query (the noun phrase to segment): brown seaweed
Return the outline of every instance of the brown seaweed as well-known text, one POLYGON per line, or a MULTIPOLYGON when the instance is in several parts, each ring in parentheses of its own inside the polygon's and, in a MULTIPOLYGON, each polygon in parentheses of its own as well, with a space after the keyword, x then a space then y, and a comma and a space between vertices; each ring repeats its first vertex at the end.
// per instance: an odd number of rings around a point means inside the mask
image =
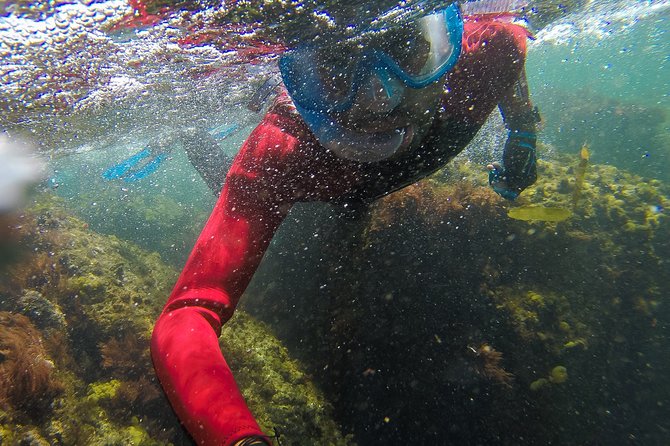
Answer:
POLYGON ((53 398, 62 391, 62 386, 54 374, 54 364, 48 357, 41 335, 26 316, 5 312, 0 312, 0 406, 8 407, 41 413, 47 410, 53 398))

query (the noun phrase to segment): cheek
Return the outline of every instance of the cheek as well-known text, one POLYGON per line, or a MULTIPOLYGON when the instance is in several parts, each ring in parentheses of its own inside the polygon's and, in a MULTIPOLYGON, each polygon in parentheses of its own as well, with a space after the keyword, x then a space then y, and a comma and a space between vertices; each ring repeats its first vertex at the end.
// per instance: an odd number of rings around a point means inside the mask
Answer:
POLYGON ((431 85, 419 90, 408 90, 406 94, 405 99, 397 111, 414 124, 420 127, 431 122, 434 118, 441 95, 442 89, 442 85, 431 85))
POLYGON ((411 145, 415 147, 421 144, 422 141, 432 126, 442 94, 443 88, 441 83, 429 86, 422 90, 415 91, 411 97, 408 97, 406 112, 407 119, 413 124, 414 136, 411 145))

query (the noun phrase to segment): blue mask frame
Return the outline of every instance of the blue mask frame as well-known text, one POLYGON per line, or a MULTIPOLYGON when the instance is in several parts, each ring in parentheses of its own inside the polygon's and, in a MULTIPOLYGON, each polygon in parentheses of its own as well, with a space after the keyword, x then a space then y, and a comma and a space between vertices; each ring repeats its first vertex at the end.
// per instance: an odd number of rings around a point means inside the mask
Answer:
MULTIPOLYGON (((318 68, 315 64, 316 53, 324 50, 314 45, 306 44, 288 52, 280 58, 279 65, 284 83, 295 105, 304 117, 318 113, 344 112, 352 107, 359 89, 375 74, 385 86, 391 84, 391 77, 398 79, 404 86, 415 89, 421 89, 435 82, 452 69, 460 57, 463 31, 463 21, 457 4, 454 3, 437 13, 443 15, 446 30, 453 49, 449 57, 428 73, 420 75, 410 75, 388 54, 376 48, 363 51, 354 66, 351 87, 342 100, 334 102, 327 100, 326 88, 318 75, 318 68)), ((402 93, 390 88, 386 88, 388 94, 402 93)))

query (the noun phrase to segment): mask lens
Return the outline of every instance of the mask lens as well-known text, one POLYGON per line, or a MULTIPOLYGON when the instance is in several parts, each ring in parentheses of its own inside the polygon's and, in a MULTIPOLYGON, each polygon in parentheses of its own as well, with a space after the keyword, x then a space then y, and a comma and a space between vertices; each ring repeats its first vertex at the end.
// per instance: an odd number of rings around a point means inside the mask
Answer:
POLYGON ((328 51, 318 51, 315 60, 315 70, 322 86, 322 94, 325 100, 336 108, 340 104, 349 100, 353 92, 354 86, 354 79, 356 75, 360 57, 350 48, 346 48, 340 46, 328 51))
POLYGON ((402 71, 411 76, 420 75, 428 60, 431 48, 430 42, 426 41, 426 36, 415 26, 390 31, 389 37, 379 49, 386 54, 399 66, 402 71))
POLYGON ((394 31, 394 38, 388 39, 390 43, 384 51, 409 78, 431 75, 441 68, 450 57, 454 50, 451 40, 444 13, 438 12, 424 17, 415 21, 409 26, 404 26, 394 31))
POLYGON ((336 111, 350 107, 355 91, 354 83, 360 58, 352 57, 339 48, 329 51, 324 51, 322 47, 317 49, 305 47, 283 55, 280 61, 280 70, 285 84, 294 102, 303 109, 318 112, 327 112, 336 111))

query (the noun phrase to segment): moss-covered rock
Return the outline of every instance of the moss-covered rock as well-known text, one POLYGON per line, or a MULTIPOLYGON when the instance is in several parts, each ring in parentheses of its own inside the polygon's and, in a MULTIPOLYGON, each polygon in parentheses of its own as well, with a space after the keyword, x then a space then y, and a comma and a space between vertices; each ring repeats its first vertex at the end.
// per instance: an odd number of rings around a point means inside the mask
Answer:
POLYGON ((236 374, 236 379, 241 388, 252 412, 265 432, 273 433, 274 427, 280 432, 282 444, 301 445, 351 445, 354 441, 343 436, 332 418, 332 408, 299 363, 290 357, 286 349, 270 332, 267 327, 254 320, 243 312, 239 312, 223 329, 221 339, 222 348, 236 374))
MULTIPOLYGON (((15 382, 19 377, 8 368, 16 356, 14 352, 32 352, 20 366, 33 371, 34 380, 26 382, 19 394, 0 392, 0 432, 2 444, 77 444, 98 445, 119 444, 152 445, 189 443, 188 438, 175 418, 155 378, 149 354, 149 342, 152 326, 177 276, 176 271, 163 263, 157 254, 146 252, 128 242, 92 232, 85 222, 66 214, 60 200, 47 193, 21 216, 13 233, 24 248, 19 260, 0 274, 0 309, 22 314, 0 313, 0 334, 12 329, 14 344, 0 345, 0 383, 15 382)), ((242 390, 263 427, 270 433, 275 426, 282 436, 282 444, 349 444, 332 419, 330 405, 297 363, 265 327, 239 311, 224 331, 224 349, 242 390)))
POLYGON ((664 376, 670 372, 670 361, 665 353, 670 315, 665 297, 670 293, 667 260, 670 256, 670 220, 667 214, 670 187, 606 165, 588 165, 578 194, 576 176, 580 158, 576 155, 538 162, 538 182, 513 203, 498 197, 486 183, 486 169, 461 160, 421 182, 383 198, 358 218, 321 218, 346 229, 325 232, 301 213, 292 231, 286 230, 268 255, 267 282, 252 285, 264 293, 248 296, 247 309, 271 322, 294 352, 318 352, 303 359, 310 371, 319 374, 339 416, 361 444, 388 443, 518 444, 589 443, 594 429, 605 434, 606 442, 625 442, 631 433, 649 443, 658 443, 670 426, 661 412, 670 399, 664 376), (508 210, 526 206, 546 206, 570 210, 571 217, 561 222, 526 221, 509 218, 508 210), (304 232, 319 234, 321 242, 304 243, 304 232), (569 372, 567 380, 561 372, 551 373, 559 365, 569 372))

